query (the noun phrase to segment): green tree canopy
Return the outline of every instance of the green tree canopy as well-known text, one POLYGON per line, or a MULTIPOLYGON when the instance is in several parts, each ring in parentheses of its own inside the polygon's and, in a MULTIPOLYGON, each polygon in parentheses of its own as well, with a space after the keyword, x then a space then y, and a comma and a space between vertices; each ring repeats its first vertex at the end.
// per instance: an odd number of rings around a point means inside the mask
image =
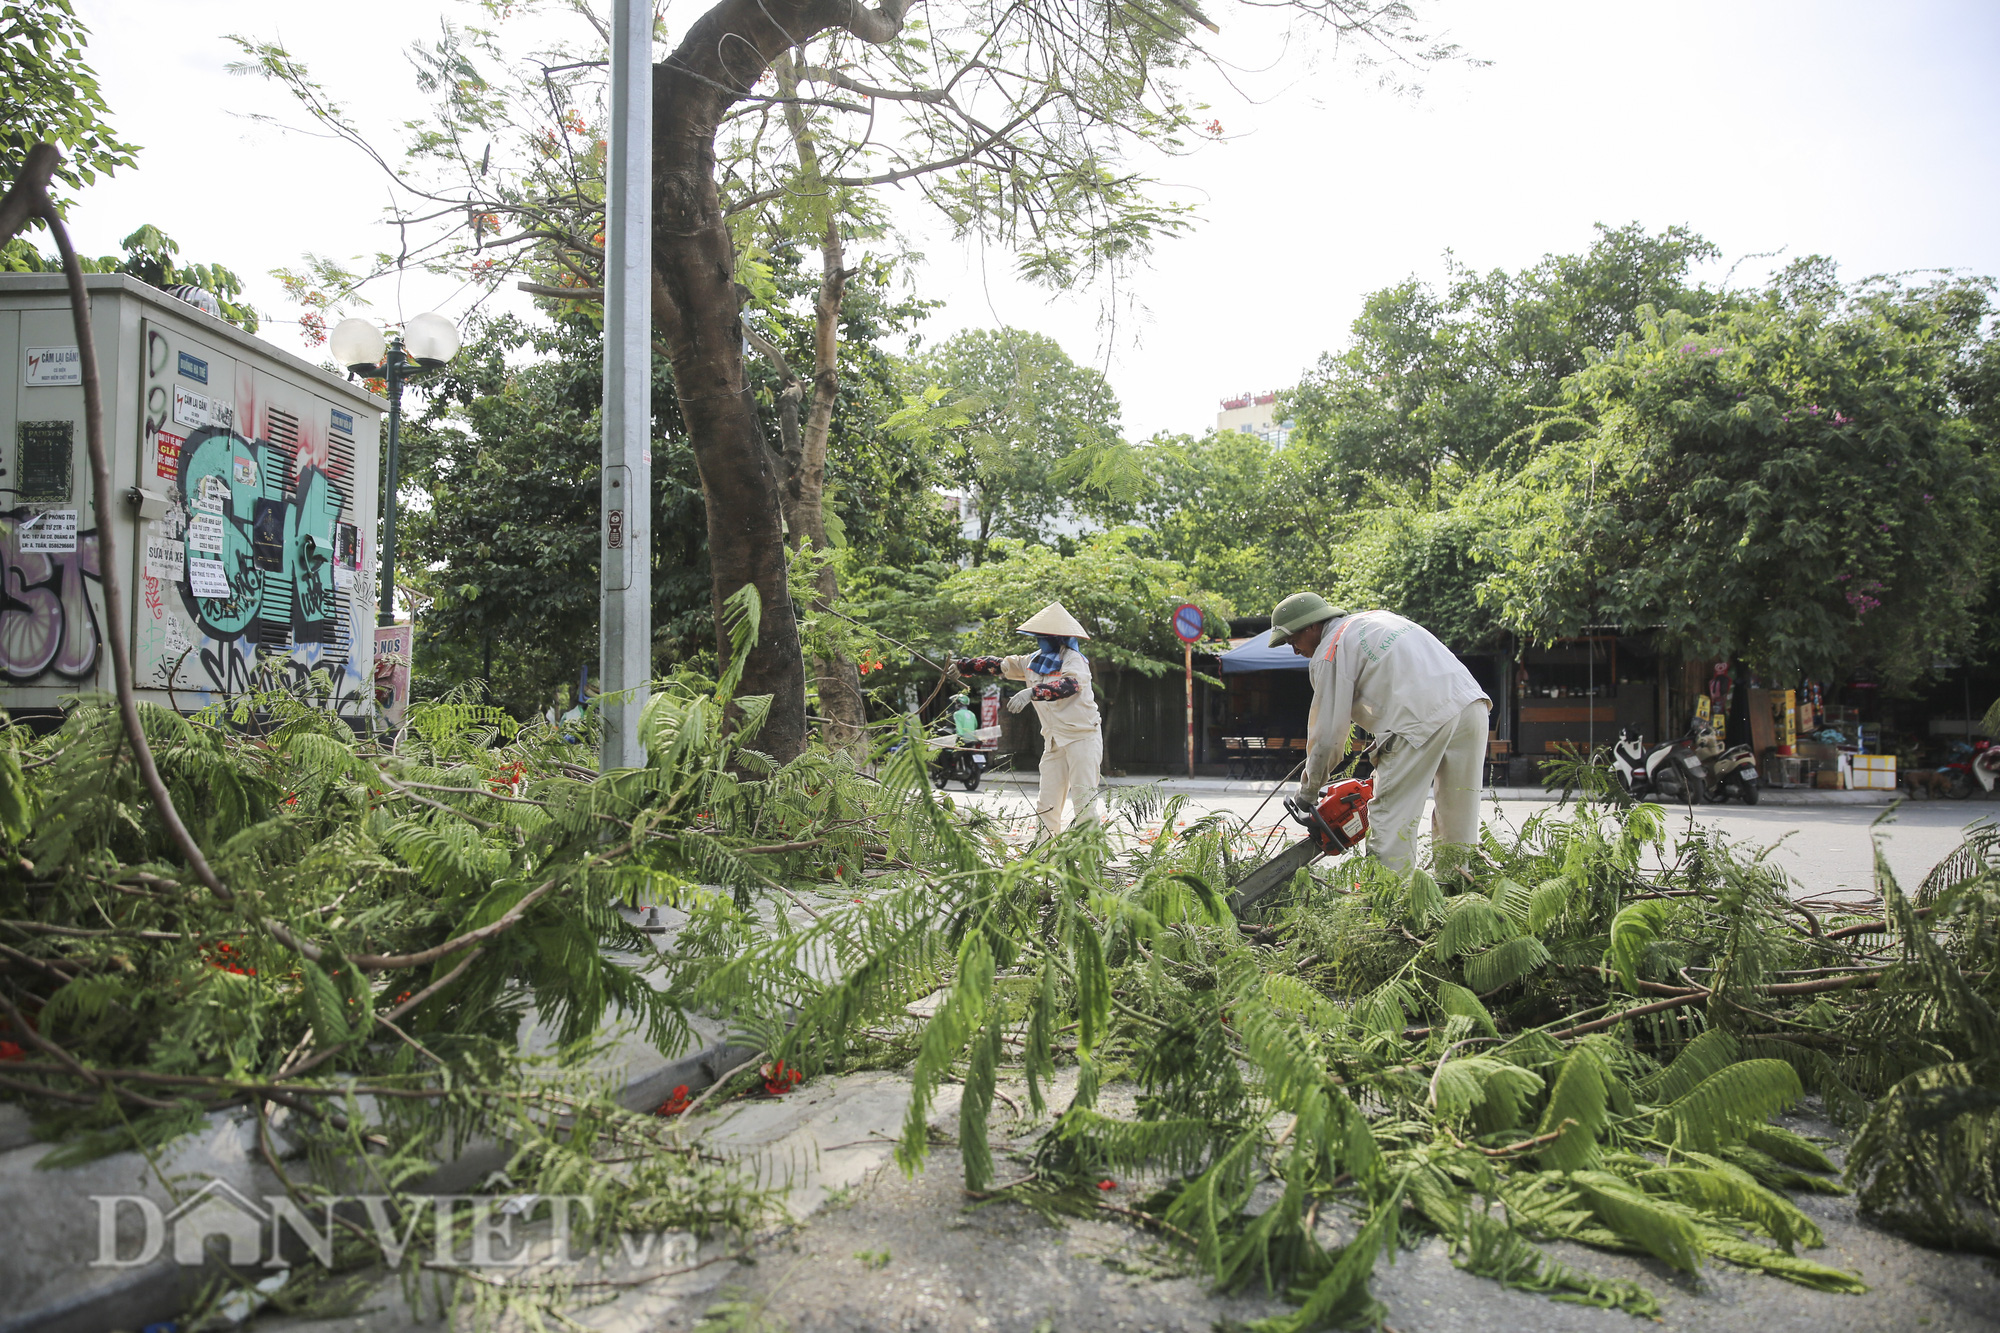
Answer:
POLYGON ((1154 676, 1181 666, 1181 644, 1171 629, 1171 613, 1181 601, 1193 602, 1207 613, 1210 633, 1220 631, 1235 608, 1222 597, 1200 589, 1182 564, 1140 554, 1141 535, 1131 529, 1121 528, 1085 537, 1070 556, 1042 544, 998 539, 985 564, 958 571, 944 587, 953 603, 978 625, 961 640, 960 652, 1020 653, 1033 642, 1015 628, 1051 601, 1060 601, 1093 635, 1086 651, 1093 659, 1154 676))
POLYGON ((1266 442, 1246 433, 1217 431, 1202 437, 1162 434, 1130 451, 1143 476, 1132 501, 1106 506, 1112 513, 1143 530, 1142 542, 1149 553, 1183 564, 1198 583, 1247 612, 1266 611, 1290 581, 1289 573, 1268 556, 1273 537, 1293 526, 1291 515, 1273 510, 1270 472, 1275 454, 1266 442))
POLYGON ((1547 432, 1570 437, 1547 448, 1507 489, 1514 506, 1500 532, 1506 561, 1487 591, 1507 622, 1538 638, 1574 633, 1588 623, 1655 625, 1691 655, 1738 656, 1775 675, 1833 672, 1866 662, 1895 682, 1909 681, 1967 644, 1971 612, 1990 578, 1992 462, 1952 385, 1957 371, 1980 362, 1991 283, 1946 277, 1919 287, 1877 278, 1846 294, 1810 262, 1795 266, 1756 306, 1700 319, 1681 312, 1643 312, 1640 330, 1571 382, 1570 417, 1547 432))
POLYGON ((38 141, 50 142, 63 151, 56 179, 71 189, 79 189, 122 166, 133 166, 138 148, 115 137, 108 123, 109 111, 84 53, 89 29, 77 18, 71 0, 27 0, 0 5, 0 129, 0 171, 10 185, 23 166, 28 150, 38 141))
POLYGON ((1080 512, 1062 475, 1062 465, 1079 451, 1100 447, 1118 437, 1120 409, 1116 396, 1100 371, 1075 364, 1054 339, 1022 329, 961 331, 921 360, 920 370, 962 404, 968 420, 944 430, 943 464, 950 477, 971 494, 976 531, 972 538, 974 563, 984 561, 993 538, 1048 542, 1053 520, 1080 512))
MULTIPOLYGON (((598 662, 601 337, 589 320, 575 316, 551 325, 500 318, 481 327, 449 368, 416 383, 430 398, 427 410, 405 427, 404 464, 409 485, 423 494, 404 510, 405 578, 412 590, 434 598, 421 617, 416 661, 424 684, 433 691, 487 676, 493 700, 523 718, 549 707, 587 664, 594 679, 598 662)), ((653 622, 659 664, 704 651, 710 637, 708 584, 698 481, 674 415, 676 396, 663 359, 654 359, 653 622)))
POLYGON ((1638 328, 1642 308, 1705 314, 1724 299, 1719 291, 1691 282, 1692 267, 1718 255, 1715 246, 1681 226, 1652 233, 1633 223, 1616 229, 1601 226, 1591 247, 1581 255, 1550 255, 1517 274, 1498 269, 1481 275, 1450 261, 1448 285, 1442 295, 1415 277, 1367 296, 1345 351, 1323 355, 1316 369, 1280 403, 1296 422, 1279 481, 1298 497, 1362 499, 1370 476, 1416 488, 1501 463, 1500 452, 1561 398, 1563 382, 1638 328))
MULTIPOLYGON (((146 223, 120 241, 124 255, 96 257, 78 256, 80 270, 88 273, 123 273, 161 289, 183 285, 194 286, 215 297, 223 318, 252 334, 261 326, 258 311, 241 299, 244 285, 236 273, 221 264, 183 263, 177 259, 179 244, 155 226, 146 223)), ((60 256, 37 253, 23 238, 16 238, 0 250, 0 272, 62 272, 60 256)))

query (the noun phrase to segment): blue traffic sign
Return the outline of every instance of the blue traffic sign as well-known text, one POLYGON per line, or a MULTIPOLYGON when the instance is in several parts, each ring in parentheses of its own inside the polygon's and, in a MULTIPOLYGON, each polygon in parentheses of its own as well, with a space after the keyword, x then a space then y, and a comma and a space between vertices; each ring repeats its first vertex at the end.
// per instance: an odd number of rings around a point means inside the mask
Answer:
POLYGON ((1176 609, 1173 619, 1174 631, 1183 642, 1191 644, 1202 639, 1206 616, 1200 608, 1190 603, 1183 603, 1176 609))

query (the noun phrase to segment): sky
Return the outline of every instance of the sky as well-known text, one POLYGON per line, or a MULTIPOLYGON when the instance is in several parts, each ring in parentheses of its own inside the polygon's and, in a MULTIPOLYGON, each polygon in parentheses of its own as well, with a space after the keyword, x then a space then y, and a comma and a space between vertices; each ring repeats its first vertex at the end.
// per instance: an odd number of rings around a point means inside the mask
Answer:
MULTIPOLYGON (((1932 0, 1689 0, 1671 5, 1574 0, 1418 0, 1419 14, 1474 59, 1423 71, 1416 95, 1381 89, 1366 73, 1278 58, 1278 35, 1254 11, 1213 0, 1222 35, 1205 39, 1231 72, 1202 86, 1223 138, 1157 168, 1168 197, 1198 206, 1197 225, 1112 285, 1053 293, 1016 281, 1008 255, 959 243, 914 209, 897 214, 906 237, 925 257, 913 281, 942 306, 925 325, 927 339, 1003 323, 1055 336, 1076 360, 1103 368, 1121 400, 1128 437, 1208 428, 1224 396, 1292 385, 1323 353, 1340 348, 1366 294, 1411 276, 1441 282, 1447 252, 1476 269, 1515 268, 1589 245, 1595 224, 1691 225, 1724 251, 1707 278, 1754 282, 1794 256, 1826 254, 1849 276, 1934 267, 2000 275, 2000 78, 2000 5, 1932 0)), ((226 34, 281 39, 365 123, 383 128, 422 110, 401 48, 468 7, 446 0, 238 3, 234 0, 76 0, 117 131, 143 147, 138 166, 85 191, 71 217, 86 252, 110 254, 126 231, 149 221, 179 241, 184 259, 225 263, 247 279, 251 302, 276 317, 265 336, 317 359, 282 321, 297 316, 268 272, 312 251, 344 257, 395 247, 381 175, 346 145, 277 129, 252 117, 301 122, 280 90, 226 70, 240 55, 226 34)), ((416 274, 373 293, 375 314, 460 313, 466 298, 450 284, 416 274)), ((701 11, 702 0, 672 0, 670 27, 701 11)))

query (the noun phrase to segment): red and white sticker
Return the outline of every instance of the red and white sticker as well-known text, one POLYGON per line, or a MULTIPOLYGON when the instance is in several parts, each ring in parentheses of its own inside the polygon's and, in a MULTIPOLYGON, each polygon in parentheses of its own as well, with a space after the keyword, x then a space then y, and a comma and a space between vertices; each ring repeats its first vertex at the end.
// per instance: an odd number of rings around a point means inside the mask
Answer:
POLYGON ((181 452, 185 441, 184 436, 161 431, 155 435, 157 452, 156 475, 161 479, 176 480, 179 474, 181 452))

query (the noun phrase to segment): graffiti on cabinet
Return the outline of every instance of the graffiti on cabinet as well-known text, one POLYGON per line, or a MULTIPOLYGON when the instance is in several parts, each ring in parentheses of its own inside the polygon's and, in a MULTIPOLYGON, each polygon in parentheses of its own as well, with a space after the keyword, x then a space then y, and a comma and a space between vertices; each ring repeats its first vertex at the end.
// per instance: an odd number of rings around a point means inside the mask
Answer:
POLYGON ((20 550, 19 526, 35 512, 24 508, 3 514, 5 534, 0 540, 0 675, 17 684, 51 675, 65 682, 87 681, 96 673, 100 652, 100 631, 88 586, 100 579, 98 536, 94 529, 79 534, 74 551, 58 553, 20 550))
POLYGON ((316 669, 332 675, 337 708, 363 712, 372 693, 350 659, 361 636, 359 612, 336 587, 337 542, 350 504, 341 477, 331 476, 324 451, 294 441, 248 440, 223 425, 192 431, 180 448, 175 480, 178 504, 187 516, 187 560, 217 563, 228 595, 196 596, 191 580, 175 587, 202 643, 192 662, 203 677, 192 688, 230 695, 252 687, 263 676, 279 682, 294 676, 302 686, 316 669))

